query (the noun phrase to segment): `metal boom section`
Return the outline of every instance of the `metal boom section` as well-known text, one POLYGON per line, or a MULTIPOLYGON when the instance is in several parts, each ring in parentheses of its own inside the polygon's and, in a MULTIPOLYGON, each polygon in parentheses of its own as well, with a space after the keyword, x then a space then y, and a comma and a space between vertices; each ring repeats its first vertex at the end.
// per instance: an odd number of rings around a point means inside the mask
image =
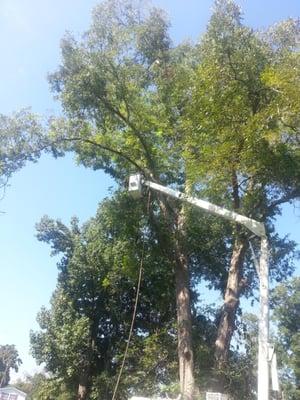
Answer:
POLYGON ((207 201, 188 196, 181 192, 147 180, 143 180, 143 178, 140 174, 136 174, 129 177, 129 190, 134 198, 142 197, 142 188, 145 186, 157 191, 195 206, 211 214, 216 215, 244 226, 261 239, 261 248, 259 266, 260 305, 259 324, 259 336, 258 340, 259 344, 258 357, 258 375, 257 400, 269 400, 269 379, 270 375, 269 368, 269 286, 268 249, 268 242, 264 224, 260 222, 239 214, 235 212, 213 204, 207 201))

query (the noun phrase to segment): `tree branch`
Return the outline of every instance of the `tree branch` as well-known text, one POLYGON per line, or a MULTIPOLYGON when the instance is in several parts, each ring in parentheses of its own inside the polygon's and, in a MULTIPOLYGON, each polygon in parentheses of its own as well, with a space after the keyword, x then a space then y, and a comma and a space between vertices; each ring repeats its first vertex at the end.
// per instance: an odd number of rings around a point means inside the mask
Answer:
POLYGON ((298 188, 291 191, 291 192, 285 195, 279 199, 271 203, 268 207, 266 213, 267 216, 270 215, 275 207, 295 199, 298 197, 300 197, 300 188, 298 188))
POLYGON ((234 77, 234 79, 238 82, 242 83, 243 84, 249 89, 249 86, 247 81, 243 79, 238 77, 238 74, 234 66, 231 58, 231 54, 229 49, 227 49, 226 54, 227 52, 228 62, 230 67, 233 73, 234 77))
MULTIPOLYGON (((154 172, 154 163, 151 156, 147 145, 145 140, 139 131, 132 123, 128 118, 121 113, 119 109, 114 108, 107 100, 103 100, 104 103, 107 108, 113 113, 122 121, 133 131, 140 142, 145 152, 145 156, 147 160, 149 168, 154 172)), ((126 105, 126 103, 125 99, 122 100, 124 101, 126 105)))
POLYGON ((107 108, 129 127, 133 131, 140 142, 145 152, 145 156, 147 160, 149 168, 150 168, 154 174, 154 163, 151 156, 149 149, 145 140, 140 131, 136 127, 130 120, 130 111, 126 96, 124 92, 126 87, 122 84, 122 80, 119 75, 118 71, 113 62, 107 59, 111 72, 112 70, 117 82, 120 82, 123 87, 122 94, 122 100, 124 101, 127 113, 127 117, 117 108, 114 107, 110 102, 110 101, 105 98, 100 99, 107 108))
POLYGON ((70 138, 64 138, 59 140, 61 141, 70 142, 74 141, 75 142, 83 142, 101 148, 101 149, 112 153, 115 154, 124 159, 134 166, 136 167, 136 169, 145 175, 148 175, 146 170, 128 156, 120 151, 101 144, 100 144, 89 139, 78 137, 72 137, 70 138))
POLYGON ((237 175, 235 170, 232 170, 232 174, 231 179, 233 194, 232 192, 233 200, 233 206, 235 210, 238 210, 240 207, 240 202, 239 189, 239 185, 237 175))

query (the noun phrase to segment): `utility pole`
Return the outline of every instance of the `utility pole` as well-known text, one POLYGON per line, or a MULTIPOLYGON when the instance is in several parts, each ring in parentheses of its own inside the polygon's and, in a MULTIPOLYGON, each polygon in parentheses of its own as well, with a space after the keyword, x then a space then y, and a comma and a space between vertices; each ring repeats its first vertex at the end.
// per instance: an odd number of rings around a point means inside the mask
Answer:
POLYGON ((162 193, 195 206, 211 214, 216 215, 244 226, 261 239, 261 248, 259 266, 260 308, 259 319, 259 335, 258 340, 259 344, 258 355, 258 375, 257 400, 269 400, 270 396, 269 381, 270 376, 269 369, 269 286, 268 249, 268 242, 264 224, 260 222, 206 201, 189 196, 187 196, 183 193, 163 186, 154 182, 146 180, 139 174, 135 175, 131 175, 129 179, 129 191, 133 197, 138 198, 142 196, 144 186, 162 193))

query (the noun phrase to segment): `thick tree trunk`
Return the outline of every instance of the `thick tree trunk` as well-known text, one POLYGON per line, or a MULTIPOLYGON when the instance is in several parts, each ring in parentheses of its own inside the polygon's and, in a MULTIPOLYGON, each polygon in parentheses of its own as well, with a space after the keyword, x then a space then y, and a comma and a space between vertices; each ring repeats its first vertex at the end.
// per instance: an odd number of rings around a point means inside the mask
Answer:
POLYGON ((88 386, 89 388, 88 382, 89 378, 88 380, 87 374, 83 373, 80 377, 78 387, 77 400, 85 400, 87 399, 88 391, 88 386))
POLYGON ((185 211, 184 207, 179 211, 171 210, 164 201, 160 198, 160 205, 166 224, 168 228, 169 234, 175 234, 175 239, 171 241, 168 235, 166 250, 168 257, 173 260, 175 254, 175 275, 176 295, 177 317, 178 353, 180 388, 180 392, 184 400, 191 400, 196 392, 194 378, 194 360, 192 344, 192 324, 191 311, 190 288, 190 282, 188 262, 188 257, 184 246, 186 238, 185 219, 185 211), (174 226, 178 227, 174 233, 174 226), (175 222, 174 220, 175 213, 175 222))
POLYGON ((184 400, 188 400, 192 399, 195 391, 194 374, 194 369, 192 341, 192 328, 191 309, 190 292, 189 285, 190 281, 187 255, 182 246, 182 242, 185 236, 184 223, 184 217, 182 214, 178 225, 179 233, 179 240, 176 240, 175 249, 176 258, 175 267, 176 297, 178 333, 178 351, 179 367, 180 389, 184 400))
POLYGON ((189 279, 188 266, 185 257, 179 257, 176 263, 175 269, 176 287, 177 318, 178 328, 178 352, 179 366, 180 388, 184 399, 191 400, 194 392, 194 372, 192 342, 192 328, 191 319, 190 302, 189 279))
POLYGON ((224 303, 221 314, 215 346, 215 351, 216 365, 218 369, 222 369, 228 360, 228 355, 231 341, 235 328, 236 313, 239 303, 239 298, 242 285, 242 268, 247 247, 247 241, 236 239, 233 250, 229 271, 226 290, 224 297, 224 303))

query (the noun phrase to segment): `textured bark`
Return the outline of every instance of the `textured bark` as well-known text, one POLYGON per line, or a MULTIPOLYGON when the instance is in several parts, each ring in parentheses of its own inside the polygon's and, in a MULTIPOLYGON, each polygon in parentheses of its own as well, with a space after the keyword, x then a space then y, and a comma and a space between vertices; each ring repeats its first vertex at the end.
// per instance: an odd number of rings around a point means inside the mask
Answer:
POLYGON ((188 261, 188 257, 184 245, 186 239, 185 218, 185 208, 183 207, 180 211, 167 202, 163 201, 163 197, 158 196, 160 207, 170 234, 174 234, 176 238, 170 240, 170 235, 166 241, 168 245, 164 246, 169 258, 173 261, 175 256, 175 275, 176 295, 177 317, 178 354, 179 368, 180 392, 183 400, 191 400, 196 392, 194 377, 194 359, 192 343, 192 327, 191 308, 190 281, 188 261))
MULTIPOLYGON (((239 304, 239 298, 242 285, 242 269, 248 242, 246 240, 239 237, 240 227, 236 226, 237 237, 234 243, 224 298, 224 302, 220 318, 215 346, 215 351, 216 367, 221 370, 227 362, 231 341, 235 328, 236 314, 239 304)), ((239 185, 236 171, 233 168, 231 177, 233 209, 238 212, 240 207, 239 185)))
POLYGON ((190 282, 188 264, 188 258, 181 244, 185 234, 184 231, 184 216, 181 216, 178 226, 179 232, 179 240, 176 240, 175 249, 176 258, 175 269, 176 295, 177 314, 178 334, 178 352, 179 366, 180 388, 183 399, 188 400, 192 399, 195 391, 194 374, 194 367, 192 341, 192 331, 191 308, 189 282, 190 282))
POLYGON ((85 400, 87 399, 88 391, 88 380, 87 375, 86 377, 84 373, 80 378, 80 380, 78 386, 78 390, 77 399, 80 400, 85 400))
POLYGON ((215 355, 217 368, 221 369, 227 361, 232 337, 235 329, 236 313, 239 303, 239 298, 242 285, 242 268, 247 247, 247 242, 244 240, 240 240, 236 239, 233 250, 229 271, 226 290, 224 297, 224 303, 221 314, 215 346, 215 355))
MULTIPOLYGON (((89 395, 89 392, 91 388, 91 378, 93 374, 92 367, 93 352, 95 351, 95 340, 91 338, 90 339, 90 345, 85 354, 87 358, 86 360, 86 364, 82 366, 81 373, 79 377, 78 386, 77 396, 77 400, 84 400, 88 399, 89 395)), ((94 324, 94 326, 92 330, 93 334, 96 335, 96 324, 94 324)))

